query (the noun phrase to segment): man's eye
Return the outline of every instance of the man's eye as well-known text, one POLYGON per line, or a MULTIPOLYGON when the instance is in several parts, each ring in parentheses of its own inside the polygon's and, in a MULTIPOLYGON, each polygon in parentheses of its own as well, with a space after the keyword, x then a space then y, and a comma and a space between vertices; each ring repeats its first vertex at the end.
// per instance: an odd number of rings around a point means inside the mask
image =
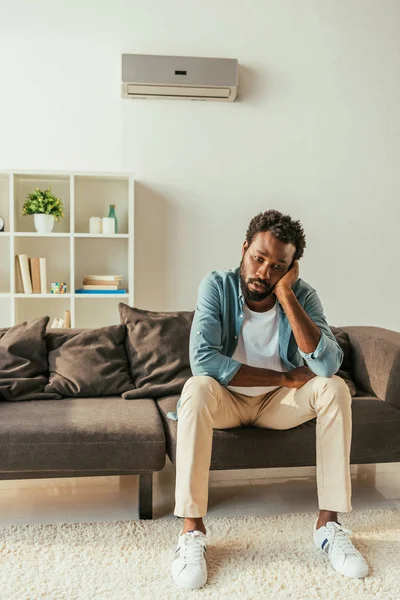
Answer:
MULTIPOLYGON (((263 262, 263 259, 260 257, 254 255, 254 259, 258 262, 263 262)), ((284 268, 278 265, 274 265, 274 268, 275 266, 276 270, 280 270, 280 271, 284 270, 284 268)))

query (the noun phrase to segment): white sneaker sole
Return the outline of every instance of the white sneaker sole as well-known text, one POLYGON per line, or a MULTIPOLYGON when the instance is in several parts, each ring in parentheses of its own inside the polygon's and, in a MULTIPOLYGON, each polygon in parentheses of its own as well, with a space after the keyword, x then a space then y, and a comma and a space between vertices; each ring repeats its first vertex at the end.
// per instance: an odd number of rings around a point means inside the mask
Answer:
POLYGON ((178 581, 173 578, 174 582, 179 588, 184 589, 199 589, 203 587, 207 582, 207 580, 203 583, 200 585, 192 585, 183 583, 178 581))
POLYGON ((333 569, 340 574, 347 577, 352 578, 358 578, 360 579, 365 577, 368 575, 369 571, 368 567, 363 571, 361 571, 357 574, 353 573, 351 574, 341 570, 333 566, 327 553, 318 546, 316 546, 316 547, 325 558, 330 564, 333 569))
POLYGON ((183 589, 197 589, 204 586, 207 582, 207 574, 206 572, 205 577, 206 578, 202 579, 199 578, 199 583, 186 581, 182 578, 180 578, 180 574, 176 575, 173 570, 172 568, 171 571, 171 575, 174 582, 177 586, 183 589))

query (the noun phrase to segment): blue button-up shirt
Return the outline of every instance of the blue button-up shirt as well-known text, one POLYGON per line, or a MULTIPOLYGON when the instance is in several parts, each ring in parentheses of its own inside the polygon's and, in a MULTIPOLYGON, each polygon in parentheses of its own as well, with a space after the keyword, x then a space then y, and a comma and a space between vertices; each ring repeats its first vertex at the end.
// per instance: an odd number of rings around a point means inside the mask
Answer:
MULTIPOLYGON (((222 386, 227 386, 241 366, 240 362, 231 358, 236 348, 244 318, 243 306, 244 300, 240 284, 239 267, 233 269, 213 271, 204 277, 199 286, 197 303, 194 318, 191 326, 189 351, 191 368, 193 375, 205 375, 215 378, 222 386)), ((330 377, 338 371, 343 359, 343 353, 327 323, 320 300, 314 288, 299 277, 292 287, 295 296, 309 316, 321 331, 321 337, 315 351, 307 354, 299 349, 287 316, 278 299, 279 313, 279 350, 281 359, 287 371, 306 364, 316 375, 330 377)), ((170 412, 166 415, 173 420, 178 420, 177 412, 170 412)))

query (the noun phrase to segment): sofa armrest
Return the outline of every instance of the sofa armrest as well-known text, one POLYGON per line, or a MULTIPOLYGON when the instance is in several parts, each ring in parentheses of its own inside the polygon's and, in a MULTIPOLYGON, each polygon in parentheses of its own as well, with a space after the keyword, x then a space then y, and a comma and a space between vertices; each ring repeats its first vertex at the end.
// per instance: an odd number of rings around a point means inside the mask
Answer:
POLYGON ((400 332, 378 327, 366 326, 351 326, 342 328, 348 335, 352 349, 354 381, 358 389, 360 389, 386 401, 394 407, 400 410, 400 332))

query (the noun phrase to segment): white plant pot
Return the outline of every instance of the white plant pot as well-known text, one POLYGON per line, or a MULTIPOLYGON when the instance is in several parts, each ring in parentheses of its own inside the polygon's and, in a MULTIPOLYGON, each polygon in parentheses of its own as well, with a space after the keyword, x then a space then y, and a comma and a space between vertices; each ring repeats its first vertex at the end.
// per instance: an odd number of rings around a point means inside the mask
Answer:
POLYGON ((54 226, 54 220, 55 220, 53 215, 45 214, 34 214, 34 223, 36 231, 40 233, 48 233, 52 231, 54 226))

